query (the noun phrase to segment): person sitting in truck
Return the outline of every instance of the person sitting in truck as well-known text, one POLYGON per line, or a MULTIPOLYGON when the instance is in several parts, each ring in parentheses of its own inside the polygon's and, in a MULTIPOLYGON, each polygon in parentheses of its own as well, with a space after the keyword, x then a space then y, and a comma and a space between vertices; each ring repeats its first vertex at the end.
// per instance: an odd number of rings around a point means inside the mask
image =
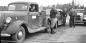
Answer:
POLYGON ((74 10, 72 9, 74 8, 70 9, 70 14, 69 12, 70 20, 69 26, 71 27, 75 27, 74 18, 76 17, 74 15, 76 14, 74 10))

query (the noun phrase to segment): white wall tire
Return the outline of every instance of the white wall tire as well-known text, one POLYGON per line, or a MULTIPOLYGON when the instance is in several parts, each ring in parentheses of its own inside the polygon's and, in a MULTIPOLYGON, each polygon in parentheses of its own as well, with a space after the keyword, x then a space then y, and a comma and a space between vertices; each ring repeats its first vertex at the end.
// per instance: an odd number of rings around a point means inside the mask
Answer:
POLYGON ((22 43, 24 41, 25 37, 25 31, 23 27, 21 25, 19 29, 15 34, 14 34, 12 38, 14 42, 15 41, 19 43, 22 43))

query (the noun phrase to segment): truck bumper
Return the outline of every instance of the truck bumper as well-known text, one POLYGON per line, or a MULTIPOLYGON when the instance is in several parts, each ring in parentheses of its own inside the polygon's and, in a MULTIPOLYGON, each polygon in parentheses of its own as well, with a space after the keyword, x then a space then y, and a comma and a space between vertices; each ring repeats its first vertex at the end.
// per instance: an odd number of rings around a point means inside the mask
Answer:
POLYGON ((11 42, 4 40, 0 40, 1 43, 11 43, 11 42))
POLYGON ((0 42, 3 43, 9 43, 10 42, 9 37, 3 37, 1 36, 0 42))
POLYGON ((16 41, 14 41, 10 38, 12 37, 1 37, 0 42, 3 43, 16 43, 16 41))
POLYGON ((75 23, 85 23, 86 21, 75 21, 75 23))
POLYGON ((16 41, 12 41, 6 40, 0 40, 1 43, 16 43, 16 41))
POLYGON ((85 19, 81 20, 76 20, 73 22, 78 23, 85 23, 86 21, 85 19))
POLYGON ((0 42, 3 43, 12 43, 11 34, 9 34, 2 30, 0 33, 0 42))
POLYGON ((12 43, 13 42, 11 38, 13 36, 5 31, 6 26, 0 26, 0 42, 3 43, 12 43))

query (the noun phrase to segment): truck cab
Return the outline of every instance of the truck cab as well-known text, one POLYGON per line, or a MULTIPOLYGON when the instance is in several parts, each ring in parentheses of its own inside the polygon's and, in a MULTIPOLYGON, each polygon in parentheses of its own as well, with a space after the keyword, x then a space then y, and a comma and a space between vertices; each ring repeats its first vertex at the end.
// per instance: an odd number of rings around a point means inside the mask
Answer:
POLYGON ((84 23, 86 26, 86 15, 84 9, 74 9, 75 13, 76 11, 75 20, 75 24, 78 23, 84 23))
POLYGON ((49 27, 47 23, 48 23, 48 20, 46 18, 45 13, 41 12, 43 13, 39 12, 39 7, 37 3, 31 2, 12 2, 14 3, 9 3, 8 6, 8 11, 2 11, 0 12, 2 20, 1 18, 0 21, 1 24, 0 27, 1 34, 0 35, 2 40, 7 40, 7 42, 10 37, 12 39, 11 42, 12 40, 18 42, 23 42, 25 38, 27 32, 28 33, 33 33, 38 32, 44 30, 48 30, 49 27), (6 36, 8 39, 5 39, 6 36))

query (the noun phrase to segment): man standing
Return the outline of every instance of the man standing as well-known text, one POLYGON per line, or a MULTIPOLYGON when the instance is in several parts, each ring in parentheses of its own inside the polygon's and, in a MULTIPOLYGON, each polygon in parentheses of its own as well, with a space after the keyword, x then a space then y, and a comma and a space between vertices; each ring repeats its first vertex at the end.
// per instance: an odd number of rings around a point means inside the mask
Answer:
POLYGON ((56 33, 54 31, 54 27, 57 22, 57 16, 56 18, 57 10, 56 11, 55 7, 53 7, 50 12, 50 14, 51 24, 50 28, 51 26, 51 33, 56 33))
POLYGON ((76 13, 75 12, 73 9, 73 7, 70 11, 70 15, 69 13, 70 19, 70 24, 69 22, 70 26, 71 27, 75 27, 74 21, 74 17, 76 13))

